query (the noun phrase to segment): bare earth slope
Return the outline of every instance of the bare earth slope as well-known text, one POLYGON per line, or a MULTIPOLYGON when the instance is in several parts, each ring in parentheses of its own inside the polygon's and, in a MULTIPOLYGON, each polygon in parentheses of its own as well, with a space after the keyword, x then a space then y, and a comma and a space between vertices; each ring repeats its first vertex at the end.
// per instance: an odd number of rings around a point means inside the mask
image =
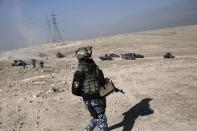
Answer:
POLYGON ((119 93, 110 95, 107 99, 107 109, 106 113, 108 118, 109 130, 119 131, 123 130, 128 131, 196 131, 197 127, 197 62, 197 25, 187 26, 135 33, 119 35, 103 38, 74 42, 70 42, 66 45, 58 45, 54 44, 37 46, 8 52, 1 54, 0 63, 0 131, 67 131, 71 130, 76 131, 83 131, 87 124, 90 118, 89 114, 85 109, 82 99, 71 94, 71 85, 73 74, 77 66, 77 61, 74 55, 74 51, 79 47, 89 45, 93 45, 93 56, 96 62, 104 72, 105 76, 113 80, 117 87, 122 89, 127 93, 124 95, 119 93), (118 54, 128 52, 135 52, 145 55, 145 59, 138 59, 134 61, 127 61, 119 59, 112 61, 100 61, 98 58, 99 56, 109 52, 113 52, 118 54), (45 65, 44 69, 40 69, 38 65, 35 70, 30 64, 25 70, 21 67, 10 67, 10 61, 19 58, 28 60, 34 58, 45 61, 45 65), (176 57, 175 59, 164 60, 162 55, 170 50, 176 57), (61 51, 65 53, 66 57, 58 60, 55 56, 56 51, 61 51), (41 53, 47 55, 43 57, 37 56, 41 53))

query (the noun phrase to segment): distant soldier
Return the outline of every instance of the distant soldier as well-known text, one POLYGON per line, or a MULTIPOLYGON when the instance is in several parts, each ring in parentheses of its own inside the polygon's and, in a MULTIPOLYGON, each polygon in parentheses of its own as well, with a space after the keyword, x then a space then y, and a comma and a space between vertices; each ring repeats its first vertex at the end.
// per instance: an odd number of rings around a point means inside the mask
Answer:
POLYGON ((41 60, 39 64, 42 69, 44 66, 44 62, 42 61, 41 60))
POLYGON ((32 59, 32 63, 34 70, 36 66, 36 60, 34 59, 32 59))
POLYGON ((22 63, 23 68, 25 69, 27 64, 26 63, 24 60, 22 63))

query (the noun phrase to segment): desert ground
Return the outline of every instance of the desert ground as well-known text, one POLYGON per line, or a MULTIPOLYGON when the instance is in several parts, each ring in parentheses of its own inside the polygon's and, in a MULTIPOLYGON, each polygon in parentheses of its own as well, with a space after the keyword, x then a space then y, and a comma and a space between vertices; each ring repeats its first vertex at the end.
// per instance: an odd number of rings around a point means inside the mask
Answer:
POLYGON ((119 88, 124 90, 125 94, 118 93, 114 93, 107 97, 107 104, 106 113, 108 120, 109 130, 118 131, 197 131, 197 36, 197 25, 185 26, 133 33, 123 34, 107 37, 102 37, 94 39, 79 41, 68 41, 63 44, 56 44, 52 43, 20 49, 2 52, 0 58, 0 131, 83 131, 91 118, 89 113, 85 108, 82 98, 72 95, 71 90, 71 85, 74 73, 77 67, 78 62, 74 55, 77 48, 89 45, 93 47, 93 57, 98 66, 102 69, 106 77, 110 78, 115 84, 119 88), (146 58, 133 60, 124 60, 117 58, 111 61, 100 61, 99 56, 112 52, 118 54, 132 52, 143 54, 146 58), (22 67, 12 67, 11 64, 14 59, 21 59, 29 61, 31 58, 44 61, 44 68, 42 69, 37 65, 35 70, 29 62, 26 69, 22 67), (176 57, 173 59, 164 59, 163 56, 166 52, 170 52, 176 57), (60 59, 55 56, 57 52, 61 52, 65 54, 65 58, 60 59), (44 54, 41 58, 39 54, 44 54))

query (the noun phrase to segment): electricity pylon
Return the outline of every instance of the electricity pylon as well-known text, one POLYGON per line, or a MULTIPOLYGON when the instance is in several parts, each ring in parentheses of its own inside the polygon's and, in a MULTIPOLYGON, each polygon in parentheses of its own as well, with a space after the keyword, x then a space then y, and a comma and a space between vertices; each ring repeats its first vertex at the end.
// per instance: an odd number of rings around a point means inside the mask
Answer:
POLYGON ((57 42, 55 43, 62 42, 63 42, 63 39, 59 29, 58 28, 57 21, 56 20, 56 16, 57 15, 53 14, 51 15, 51 19, 48 19, 47 17, 48 32, 49 30, 48 34, 49 32, 49 38, 50 38, 52 42, 57 42))

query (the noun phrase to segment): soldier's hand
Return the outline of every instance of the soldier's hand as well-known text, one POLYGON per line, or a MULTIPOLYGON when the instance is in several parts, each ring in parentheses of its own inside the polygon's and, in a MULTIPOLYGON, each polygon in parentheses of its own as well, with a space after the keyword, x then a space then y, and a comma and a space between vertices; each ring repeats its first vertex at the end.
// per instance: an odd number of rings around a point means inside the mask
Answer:
POLYGON ((119 92, 119 89, 115 88, 114 92, 115 90, 115 92, 119 92))

